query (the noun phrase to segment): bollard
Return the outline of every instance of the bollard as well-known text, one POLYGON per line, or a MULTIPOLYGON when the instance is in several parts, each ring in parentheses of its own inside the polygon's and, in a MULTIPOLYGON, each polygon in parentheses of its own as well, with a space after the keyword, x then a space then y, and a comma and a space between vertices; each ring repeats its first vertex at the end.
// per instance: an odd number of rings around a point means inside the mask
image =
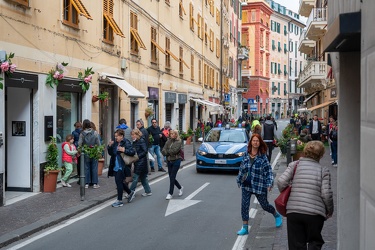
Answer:
POLYGON ((290 165, 288 164, 292 161, 291 158, 291 154, 290 139, 287 143, 287 147, 286 145, 287 150, 286 157, 287 161, 287 165, 290 165))
POLYGON ((192 137, 193 141, 193 156, 195 156, 195 142, 196 138, 195 137, 195 132, 192 137))
POLYGON ((80 191, 81 201, 84 201, 85 199, 85 166, 84 153, 82 152, 80 156, 80 174, 79 178, 80 182, 80 191))

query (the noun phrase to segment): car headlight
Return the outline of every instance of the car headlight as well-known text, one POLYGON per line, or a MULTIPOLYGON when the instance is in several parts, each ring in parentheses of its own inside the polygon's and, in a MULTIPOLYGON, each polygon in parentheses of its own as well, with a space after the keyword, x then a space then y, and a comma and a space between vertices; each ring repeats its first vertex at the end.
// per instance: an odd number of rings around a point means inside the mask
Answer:
POLYGON ((235 154, 240 157, 244 155, 246 153, 244 152, 240 152, 235 154))
POLYGON ((200 150, 196 151, 199 152, 197 153, 203 156, 208 154, 207 153, 207 152, 200 150))

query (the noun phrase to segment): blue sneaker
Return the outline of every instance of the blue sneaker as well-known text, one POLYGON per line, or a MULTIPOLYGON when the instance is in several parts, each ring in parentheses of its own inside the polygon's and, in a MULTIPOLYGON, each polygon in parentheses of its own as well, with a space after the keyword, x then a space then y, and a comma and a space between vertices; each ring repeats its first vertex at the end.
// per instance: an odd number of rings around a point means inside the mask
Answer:
POLYGON ((276 228, 281 227, 282 223, 282 217, 278 212, 275 217, 275 226, 278 227, 276 228))
POLYGON ((247 226, 243 226, 237 233, 237 235, 247 235, 248 233, 248 226, 246 225, 247 226))
POLYGON ((118 200, 112 204, 112 207, 122 207, 123 206, 123 202, 118 200))
POLYGON ((128 197, 128 203, 131 203, 132 201, 135 197, 135 191, 131 191, 131 192, 128 197))

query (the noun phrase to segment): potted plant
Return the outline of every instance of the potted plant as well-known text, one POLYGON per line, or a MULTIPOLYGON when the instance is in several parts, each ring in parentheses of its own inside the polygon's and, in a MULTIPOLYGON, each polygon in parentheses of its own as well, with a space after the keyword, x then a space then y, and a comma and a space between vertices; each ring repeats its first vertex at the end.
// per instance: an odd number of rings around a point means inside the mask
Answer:
POLYGON ((191 143, 192 136, 194 131, 190 128, 188 128, 186 135, 186 144, 188 145, 192 144, 191 143))
POLYGON ((44 168, 44 192, 56 192, 57 177, 60 170, 60 168, 58 162, 58 151, 56 142, 56 138, 51 136, 51 140, 47 148, 46 160, 46 164, 44 168))
POLYGON ((102 175, 102 171, 104 167, 104 163, 103 152, 105 148, 105 145, 103 144, 101 145, 95 145, 91 147, 84 145, 80 147, 79 146, 79 151, 82 152, 90 158, 97 160, 98 160, 98 175, 100 176, 102 175))
POLYGON ((102 92, 98 95, 94 95, 92 98, 92 102, 96 102, 100 100, 102 102, 107 101, 109 98, 109 93, 105 91, 103 92, 102 92))

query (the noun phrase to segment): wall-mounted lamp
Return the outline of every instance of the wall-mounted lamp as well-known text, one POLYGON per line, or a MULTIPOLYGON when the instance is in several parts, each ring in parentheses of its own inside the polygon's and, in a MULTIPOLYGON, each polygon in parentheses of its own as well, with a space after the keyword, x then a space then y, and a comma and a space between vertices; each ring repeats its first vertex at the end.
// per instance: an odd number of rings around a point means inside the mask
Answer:
POLYGON ((127 68, 126 64, 126 60, 127 59, 123 58, 121 60, 121 70, 125 70, 127 68))

